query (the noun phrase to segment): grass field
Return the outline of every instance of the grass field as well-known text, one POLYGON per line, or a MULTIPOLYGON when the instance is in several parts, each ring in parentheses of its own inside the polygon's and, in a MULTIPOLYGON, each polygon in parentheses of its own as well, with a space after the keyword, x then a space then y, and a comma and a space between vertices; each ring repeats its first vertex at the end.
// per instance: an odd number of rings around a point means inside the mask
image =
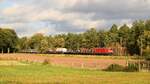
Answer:
MULTIPOLYGON (((35 62, 39 62, 41 63, 45 61, 46 60, 51 64, 53 65, 60 66, 79 68, 97 69, 106 69, 109 65, 114 64, 118 64, 124 66, 126 66, 127 62, 125 57, 123 56, 103 56, 87 55, 72 55, 56 54, 22 54, 17 53, 13 54, 0 54, 0 59, 3 60, 13 60, 22 61, 35 62)), ((128 60, 132 60, 131 58, 128 60)))
POLYGON ((97 70, 79 69, 72 68, 58 67, 48 65, 23 63, 21 61, 21 64, 25 64, 25 67, 24 65, 20 65, 19 66, 20 62, 18 62, 14 65, 11 64, 9 60, 9 62, 5 61, 1 61, 1 63, 5 64, 10 63, 10 65, 0 65, 0 84, 29 84, 33 83, 44 84, 150 84, 150 73, 146 72, 108 72, 101 71, 97 70))
POLYGON ((16 61, 13 61, 9 60, 11 61, 7 60, 2 60, 4 61, 0 61, 0 65, 4 66, 8 66, 12 65, 10 66, 19 65, 29 65, 27 64, 16 61))

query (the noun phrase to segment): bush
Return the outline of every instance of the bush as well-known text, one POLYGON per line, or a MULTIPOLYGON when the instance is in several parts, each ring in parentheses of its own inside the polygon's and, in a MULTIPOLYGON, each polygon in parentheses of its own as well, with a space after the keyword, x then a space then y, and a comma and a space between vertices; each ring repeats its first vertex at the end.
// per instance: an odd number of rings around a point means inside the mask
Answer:
POLYGON ((128 64, 128 65, 125 69, 125 71, 130 72, 134 72, 138 71, 138 64, 128 64))
POLYGON ((117 71, 130 72, 137 72, 138 70, 138 64, 128 64, 128 66, 126 67, 120 66, 122 65, 115 64, 111 64, 108 68, 103 71, 113 71, 113 72, 117 71))
POLYGON ((43 65, 45 65, 50 64, 50 60, 48 59, 46 59, 43 61, 43 65))
POLYGON ((145 60, 150 61, 150 54, 146 56, 144 56, 145 60))
POLYGON ((106 69, 104 70, 107 71, 124 71, 124 67, 120 65, 116 64, 112 64, 106 69))

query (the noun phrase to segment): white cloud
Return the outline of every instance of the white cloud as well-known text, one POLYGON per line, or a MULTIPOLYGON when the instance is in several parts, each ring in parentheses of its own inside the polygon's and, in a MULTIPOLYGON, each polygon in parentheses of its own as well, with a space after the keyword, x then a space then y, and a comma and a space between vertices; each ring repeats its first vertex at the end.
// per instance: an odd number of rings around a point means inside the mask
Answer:
POLYGON ((121 20, 119 26, 122 26, 120 25, 127 24, 130 28, 132 25, 132 20, 130 19, 123 19, 125 20, 121 20))
POLYGON ((97 28, 97 27, 105 25, 105 21, 103 20, 99 20, 95 21, 87 20, 77 19, 73 21, 73 25, 78 26, 80 28, 87 28, 85 29, 89 28, 87 29, 92 28, 97 28))
POLYGON ((39 30, 38 29, 37 33, 47 34, 49 30, 47 28, 43 28, 39 30))
POLYGON ((126 23, 127 24, 131 26, 132 21, 136 19, 146 19, 150 17, 150 0, 128 0, 130 1, 122 0, 114 0, 116 1, 110 0, 11 0, 13 1, 5 0, 0 0, 1 1, 6 1, 13 4, 13 5, 5 7, 0 9, 0 26, 7 27, 11 27, 15 29, 20 36, 27 35, 31 35, 34 33, 39 32, 47 34, 53 34, 63 32, 63 33, 68 32, 82 32, 87 29, 92 27, 101 28, 105 28, 109 27, 114 23, 119 25, 119 26, 126 23), (53 24, 48 24, 48 23, 52 23, 53 24), (45 26, 48 25, 50 26, 45 26))
POLYGON ((63 14, 59 11, 53 10, 47 10, 43 11, 37 14, 33 14, 31 18, 31 20, 36 21, 43 20, 47 20, 48 19, 60 21, 64 19, 65 18, 63 14))
POLYGON ((17 10, 17 6, 13 6, 15 7, 10 7, 3 10, 2 13, 5 15, 11 15, 16 14, 17 10))

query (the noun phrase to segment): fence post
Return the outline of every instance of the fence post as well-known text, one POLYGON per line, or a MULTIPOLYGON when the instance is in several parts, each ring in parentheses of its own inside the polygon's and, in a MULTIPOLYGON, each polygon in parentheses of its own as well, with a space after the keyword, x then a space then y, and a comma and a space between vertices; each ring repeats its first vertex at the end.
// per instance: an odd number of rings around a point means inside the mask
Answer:
POLYGON ((150 62, 148 62, 148 69, 150 72, 150 62))
POLYGON ((84 66, 84 63, 81 63, 81 67, 83 70, 84 66))
POLYGON ((140 55, 139 58, 138 63, 139 73, 141 70, 141 66, 140 59, 140 55))
POLYGON ((128 59, 128 55, 126 55, 126 65, 127 67, 129 63, 128 59))
POLYGON ((74 67, 74 63, 72 61, 71 67, 72 65, 72 69, 74 67))
POLYGON ((2 47, 2 49, 2 55, 4 52, 2 47))
POLYGON ((9 55, 10 51, 10 48, 7 48, 7 52, 9 55))

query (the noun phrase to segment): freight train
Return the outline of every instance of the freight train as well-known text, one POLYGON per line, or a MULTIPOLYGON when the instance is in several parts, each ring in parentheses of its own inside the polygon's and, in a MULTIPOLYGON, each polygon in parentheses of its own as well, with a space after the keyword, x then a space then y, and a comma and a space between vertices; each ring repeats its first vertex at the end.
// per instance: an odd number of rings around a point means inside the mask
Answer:
MULTIPOLYGON (((58 48, 54 49, 50 49, 48 50, 43 54, 73 54, 88 55, 111 55, 115 52, 110 48, 90 48, 92 49, 85 48, 81 48, 77 50, 73 50, 64 48, 58 48)), ((37 51, 39 50, 34 49, 31 49, 27 50, 21 51, 21 53, 29 53, 37 54, 41 53, 37 51)))
POLYGON ((109 48, 92 48, 90 49, 86 48, 82 48, 78 50, 69 50, 68 48, 68 50, 65 48, 58 48, 55 50, 50 50, 45 53, 50 54, 75 54, 88 55, 112 55, 113 54, 113 50, 109 48))

